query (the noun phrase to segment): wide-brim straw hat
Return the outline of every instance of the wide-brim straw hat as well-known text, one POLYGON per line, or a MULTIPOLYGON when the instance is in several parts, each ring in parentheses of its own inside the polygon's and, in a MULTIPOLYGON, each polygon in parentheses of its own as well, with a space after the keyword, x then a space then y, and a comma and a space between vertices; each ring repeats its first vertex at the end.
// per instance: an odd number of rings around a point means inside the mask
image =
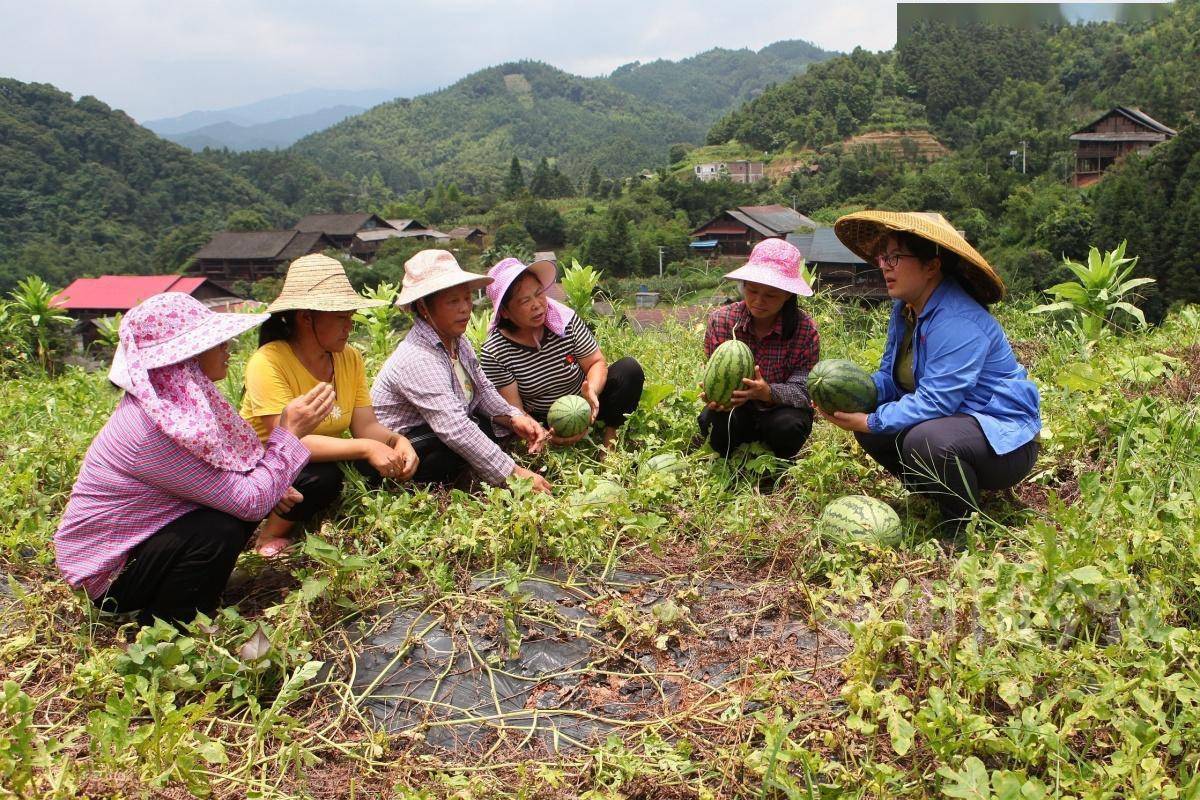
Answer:
POLYGON ((527 271, 533 274, 540 282, 543 288, 549 288, 557 279, 557 268, 555 262, 543 259, 526 265, 516 258, 506 258, 496 264, 489 270, 488 275, 494 280, 486 289, 487 295, 493 307, 493 316, 490 327, 495 327, 499 324, 501 305, 505 296, 514 282, 527 271))
POLYGON ((811 296, 813 291, 801 274, 799 269, 804 257, 795 246, 780 238, 769 238, 761 241, 754 247, 746 264, 724 275, 726 279, 767 285, 798 296, 811 296))
POLYGON ((1002 299, 1006 291, 1003 281, 986 259, 939 213, 925 212, 897 212, 868 210, 849 214, 838 219, 834 227, 835 233, 844 245, 869 263, 874 263, 874 257, 881 239, 891 232, 907 232, 915 234, 958 255, 960 260, 953 273, 968 292, 983 305, 990 305, 1002 299))
POLYGON ((322 254, 310 254, 297 259, 290 264, 280 294, 266 309, 270 313, 297 310, 336 312, 353 311, 387 305, 386 301, 363 298, 353 288, 340 261, 322 254))
POLYGON ((462 269, 452 253, 446 250, 432 249, 418 252, 405 263, 401 292, 394 304, 407 311, 415 301, 446 289, 465 284, 472 289, 484 288, 493 282, 493 278, 468 272, 462 269))

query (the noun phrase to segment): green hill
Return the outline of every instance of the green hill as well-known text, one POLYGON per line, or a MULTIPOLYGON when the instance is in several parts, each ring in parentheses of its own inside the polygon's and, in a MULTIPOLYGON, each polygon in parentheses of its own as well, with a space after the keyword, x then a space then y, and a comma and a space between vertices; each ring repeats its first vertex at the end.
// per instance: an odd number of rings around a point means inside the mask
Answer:
POLYGON ((454 181, 472 192, 499 184, 513 155, 532 162, 545 155, 556 160, 562 170, 577 179, 595 164, 608 175, 620 175, 665 163, 669 143, 702 139, 703 125, 614 87, 605 80, 578 78, 542 63, 526 61, 481 70, 440 91, 409 100, 403 99, 386 103, 298 142, 293 148, 335 175, 377 175, 396 192, 406 191, 438 181, 454 181))
POLYGON ((715 48, 679 61, 659 60, 647 63, 635 62, 620 66, 608 78, 618 88, 670 109, 698 123, 710 126, 720 116, 756 95, 772 84, 789 79, 812 63, 822 61, 838 55, 801 40, 779 41, 760 50, 715 48))
POLYGON ((51 86, 0 78, 0 292, 7 291, 20 277, 34 272, 59 285, 78 275, 152 270, 156 245, 173 230, 190 225, 218 227, 233 210, 255 206, 271 219, 283 213, 281 207, 245 181, 142 128, 128 116, 87 95, 78 100, 51 86))

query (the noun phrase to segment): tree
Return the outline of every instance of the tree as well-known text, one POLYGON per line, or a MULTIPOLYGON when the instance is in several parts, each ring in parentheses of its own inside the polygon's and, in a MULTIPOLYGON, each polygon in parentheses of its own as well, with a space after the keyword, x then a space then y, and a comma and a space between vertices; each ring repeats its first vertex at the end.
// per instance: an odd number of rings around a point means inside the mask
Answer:
POLYGON ((593 164, 589 173, 587 181, 587 188, 586 193, 588 197, 598 197, 601 185, 601 176, 597 166, 593 164))
POLYGON ((514 223, 509 223, 498 228, 494 236, 494 247, 503 248, 518 247, 533 251, 535 247, 535 243, 529 233, 523 225, 514 223))
POLYGON ((509 199, 516 197, 524 191, 525 187, 525 182, 522 169, 519 161, 517 157, 513 156, 510 166, 509 172, 504 184, 504 196, 509 199))
POLYGON ((259 231, 271 229, 271 224, 262 213, 254 209, 240 209, 230 214, 226 222, 226 229, 230 231, 259 231))
POLYGON ((547 199, 555 196, 553 178, 547 158, 542 157, 535 168, 529 183, 529 191, 534 197, 547 199))
POLYGON ((562 215, 555 209, 544 203, 531 202, 524 210, 524 227, 537 244, 546 247, 561 247, 565 242, 566 224, 562 215))

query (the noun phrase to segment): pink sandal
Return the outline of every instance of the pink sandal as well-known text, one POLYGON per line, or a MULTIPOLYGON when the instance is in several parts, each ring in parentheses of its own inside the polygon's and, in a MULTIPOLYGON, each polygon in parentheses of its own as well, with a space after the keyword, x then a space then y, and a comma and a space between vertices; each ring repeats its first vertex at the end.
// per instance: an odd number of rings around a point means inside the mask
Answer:
POLYGON ((272 559, 281 558, 294 548, 297 542, 289 538, 284 537, 269 539, 264 543, 257 544, 254 551, 266 559, 272 559))

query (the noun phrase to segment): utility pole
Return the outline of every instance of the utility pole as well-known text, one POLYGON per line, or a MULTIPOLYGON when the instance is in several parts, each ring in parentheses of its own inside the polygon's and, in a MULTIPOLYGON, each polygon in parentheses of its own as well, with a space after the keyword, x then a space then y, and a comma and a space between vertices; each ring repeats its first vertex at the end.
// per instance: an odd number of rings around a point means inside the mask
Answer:
POLYGON ((796 195, 792 193, 792 210, 796 212, 796 195))
POLYGON ((1027 143, 1026 140, 1021 140, 1022 152, 1022 174, 1026 174, 1026 147, 1027 143))
POLYGON ((659 259, 659 263, 658 266, 659 270, 658 272, 660 279, 663 277, 663 255, 666 248, 665 246, 660 245, 657 246, 659 259))

